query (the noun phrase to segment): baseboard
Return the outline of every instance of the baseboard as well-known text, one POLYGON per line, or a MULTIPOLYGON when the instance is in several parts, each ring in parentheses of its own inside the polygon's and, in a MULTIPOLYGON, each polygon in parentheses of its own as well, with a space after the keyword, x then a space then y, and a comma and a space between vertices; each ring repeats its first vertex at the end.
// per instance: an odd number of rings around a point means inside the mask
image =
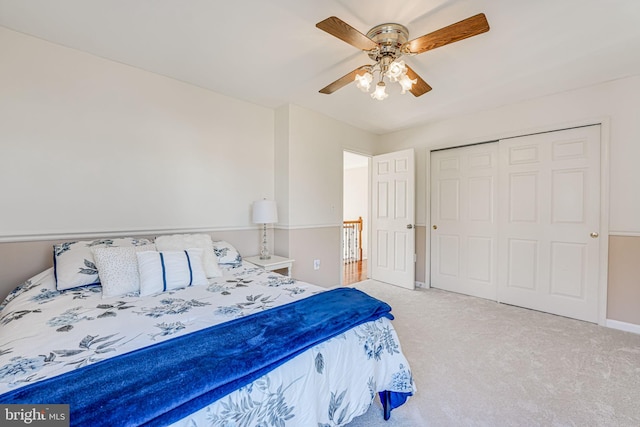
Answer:
POLYGON ((633 333, 640 334, 640 325, 623 322, 615 320, 607 319, 605 325, 607 327, 633 333))

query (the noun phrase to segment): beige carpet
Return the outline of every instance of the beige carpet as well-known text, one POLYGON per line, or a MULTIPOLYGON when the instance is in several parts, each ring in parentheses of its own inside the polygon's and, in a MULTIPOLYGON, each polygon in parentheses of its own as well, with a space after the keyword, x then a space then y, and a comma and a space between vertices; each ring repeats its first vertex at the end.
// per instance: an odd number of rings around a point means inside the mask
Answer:
POLYGON ((640 335, 615 330, 588 323, 434 289, 405 290, 368 279, 353 286, 391 304, 396 319, 393 323, 399 335, 403 350, 410 363, 418 391, 405 405, 393 411, 390 421, 384 423, 378 401, 366 414, 351 422, 348 427, 499 426, 640 426, 640 335))

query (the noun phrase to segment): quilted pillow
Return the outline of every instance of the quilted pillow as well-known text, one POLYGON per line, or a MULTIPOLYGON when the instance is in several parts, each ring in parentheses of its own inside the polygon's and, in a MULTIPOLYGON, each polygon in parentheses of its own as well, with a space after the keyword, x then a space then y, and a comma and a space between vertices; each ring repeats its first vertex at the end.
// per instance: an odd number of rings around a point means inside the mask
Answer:
POLYGON ((137 252, 138 266, 140 281, 140 295, 151 295, 174 289, 183 288, 188 286, 207 285, 208 283, 204 269, 202 259, 203 253, 202 249, 193 248, 182 251, 159 251, 137 252))
POLYGON ((155 251, 155 244, 147 245, 127 247, 100 247, 92 248, 92 252, 98 272, 102 288, 102 297, 106 298, 119 296, 131 293, 138 293, 140 290, 140 284, 136 252, 145 251, 155 251))
POLYGON ((129 247, 152 244, 148 239, 128 238, 99 239, 90 241, 82 241, 62 243, 53 246, 54 266, 54 271, 56 282, 56 288, 59 290, 64 290, 96 283, 100 281, 91 249, 98 247, 129 247))
POLYGON ((207 278, 222 277, 223 273, 218 264, 218 260, 214 252, 211 236, 206 234, 175 234, 177 235, 161 236, 156 238, 155 243, 158 251, 179 251, 194 248, 199 248, 203 249, 203 264, 207 278))
POLYGON ((242 261, 242 257, 233 245, 225 241, 213 241, 213 249, 218 259, 218 264, 235 265, 239 265, 242 261))

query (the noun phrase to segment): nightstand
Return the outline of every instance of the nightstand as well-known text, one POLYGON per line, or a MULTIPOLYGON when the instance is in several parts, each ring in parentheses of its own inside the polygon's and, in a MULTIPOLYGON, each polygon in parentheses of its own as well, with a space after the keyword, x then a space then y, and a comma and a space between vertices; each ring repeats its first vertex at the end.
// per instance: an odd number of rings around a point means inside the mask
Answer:
POLYGON ((291 269, 294 261, 294 259, 287 258, 275 255, 271 255, 270 259, 263 260, 258 256, 246 257, 242 259, 270 271, 278 270, 283 269, 287 269, 287 276, 291 276, 291 269))

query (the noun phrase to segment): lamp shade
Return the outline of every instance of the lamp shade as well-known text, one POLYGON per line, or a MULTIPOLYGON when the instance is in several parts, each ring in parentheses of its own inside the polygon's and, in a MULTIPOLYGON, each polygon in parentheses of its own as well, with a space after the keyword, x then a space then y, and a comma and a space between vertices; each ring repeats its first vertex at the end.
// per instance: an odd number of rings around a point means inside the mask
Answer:
POLYGON ((276 201, 264 199, 266 200, 260 200, 253 202, 252 215, 253 223, 260 224, 266 224, 275 223, 278 221, 276 201))

